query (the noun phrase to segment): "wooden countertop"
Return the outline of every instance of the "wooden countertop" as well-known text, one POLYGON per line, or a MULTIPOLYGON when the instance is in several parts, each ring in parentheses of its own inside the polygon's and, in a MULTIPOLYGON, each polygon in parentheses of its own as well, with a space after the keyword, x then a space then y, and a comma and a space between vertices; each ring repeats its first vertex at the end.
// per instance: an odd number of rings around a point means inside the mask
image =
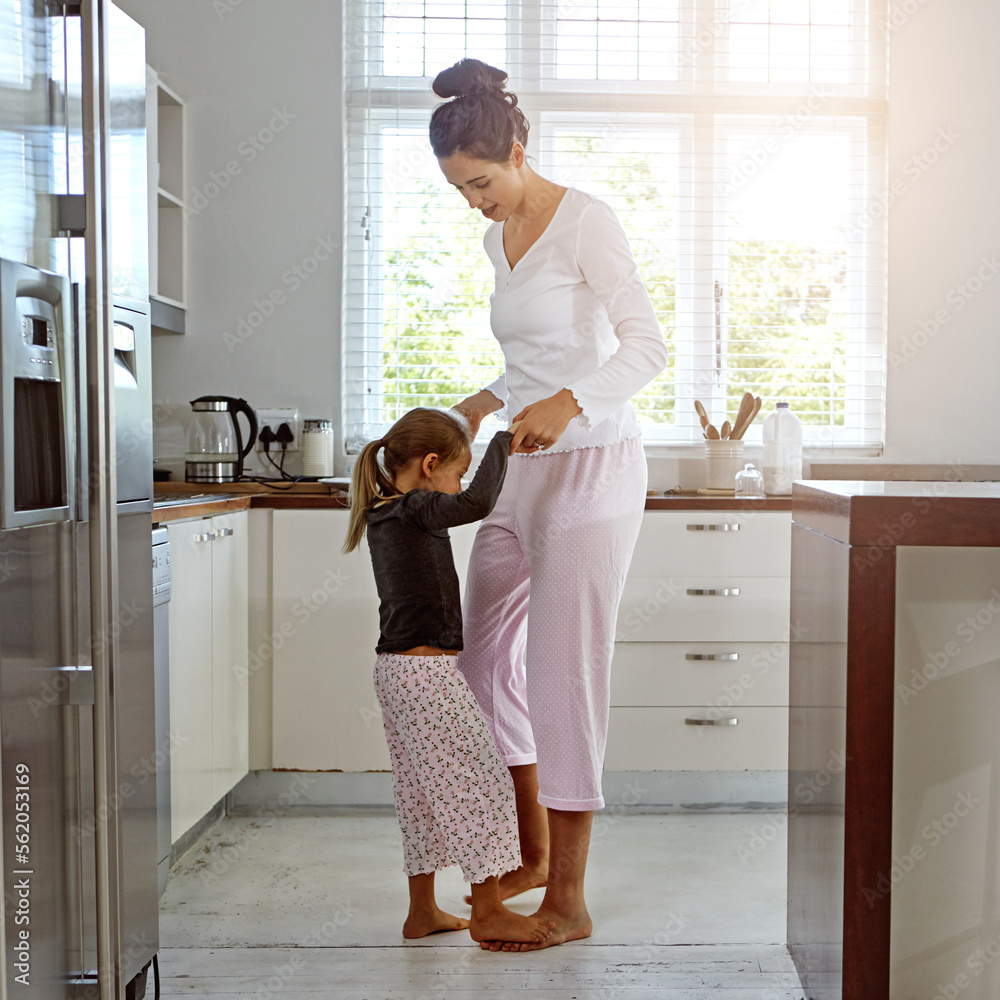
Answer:
POLYGON ((841 481, 814 481, 797 482, 793 487, 793 521, 847 544, 885 547, 897 545, 940 545, 995 546, 1000 538, 1000 482, 902 482, 849 480, 841 481))
MULTIPOLYGON (((343 509, 347 507, 346 495, 329 484, 317 483, 296 484, 292 487, 272 489, 253 483, 209 485, 178 483, 157 483, 152 516, 153 523, 164 523, 185 518, 202 517, 250 508, 311 510, 318 509, 343 509)), ((688 494, 666 494, 660 492, 647 496, 645 510, 692 511, 791 511, 792 497, 769 497, 762 500, 748 500, 727 496, 688 494)))

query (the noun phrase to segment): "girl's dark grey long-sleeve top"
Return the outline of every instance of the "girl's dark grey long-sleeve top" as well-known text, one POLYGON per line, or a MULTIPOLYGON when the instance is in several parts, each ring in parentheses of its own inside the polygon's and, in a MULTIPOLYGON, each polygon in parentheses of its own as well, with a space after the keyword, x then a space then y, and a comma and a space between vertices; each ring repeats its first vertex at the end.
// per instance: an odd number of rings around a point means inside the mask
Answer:
POLYGON ((380 603, 380 636, 376 652, 397 652, 423 645, 459 651, 463 645, 461 605, 458 581, 447 528, 480 520, 492 511, 499 496, 506 473, 508 452, 513 435, 503 430, 494 436, 468 489, 456 494, 416 489, 367 513, 367 537, 380 603))

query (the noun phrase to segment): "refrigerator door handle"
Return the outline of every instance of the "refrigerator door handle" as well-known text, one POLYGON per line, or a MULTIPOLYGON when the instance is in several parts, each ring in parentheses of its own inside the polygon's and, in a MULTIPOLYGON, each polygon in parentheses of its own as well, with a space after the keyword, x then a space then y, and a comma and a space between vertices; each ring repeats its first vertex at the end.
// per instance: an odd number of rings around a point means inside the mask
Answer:
POLYGON ((56 673, 53 685, 56 696, 52 703, 63 705, 94 705, 95 699, 94 675, 92 665, 68 665, 54 668, 56 673))

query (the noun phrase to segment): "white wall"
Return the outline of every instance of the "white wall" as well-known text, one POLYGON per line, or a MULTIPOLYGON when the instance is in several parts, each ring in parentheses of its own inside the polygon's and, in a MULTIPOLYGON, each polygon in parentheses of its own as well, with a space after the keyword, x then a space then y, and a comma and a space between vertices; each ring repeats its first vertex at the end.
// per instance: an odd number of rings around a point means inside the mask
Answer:
POLYGON ((1000 266, 1000 136, 996 101, 1000 90, 1000 4, 992 0, 894 0, 896 26, 890 29, 889 177, 906 185, 889 212, 889 351, 886 462, 1000 463, 1000 266), (912 158, 919 155, 925 164, 939 128, 958 138, 941 139, 939 147, 950 145, 923 173, 912 158), (980 269, 991 278, 970 300, 957 290, 979 276, 980 269), (941 330, 933 338, 925 334, 940 309, 941 330))
POLYGON ((211 392, 245 397, 255 408, 297 406, 302 417, 336 417, 340 406, 340 317, 343 214, 342 73, 340 4, 305 0, 120 0, 119 6, 146 28, 147 61, 186 103, 186 178, 188 203, 203 207, 189 216, 189 244, 187 334, 155 336, 153 353, 157 459, 172 458, 183 479, 184 432, 191 398, 211 392), (277 292, 279 305, 246 339, 232 339, 256 306, 277 292), (296 289, 293 269, 314 256, 316 269, 296 289), (204 199, 231 164, 238 168, 215 197, 204 199), (322 249, 321 241, 336 243, 332 254, 322 249))
MULTIPOLYGON (((255 406, 299 406, 303 416, 336 416, 340 403, 340 348, 341 256, 337 251, 294 293, 281 276, 312 253, 320 238, 343 239, 341 4, 306 0, 170 0, 121 0, 121 6, 147 28, 149 61, 188 103, 188 190, 201 190, 234 159, 242 169, 222 192, 190 220, 189 331, 184 337, 157 337, 154 352, 154 391, 157 401, 182 403, 209 390, 244 396, 255 406), (275 290, 286 299, 247 341, 228 348, 224 336, 275 290), (243 140, 268 124, 275 107, 296 116, 251 163, 240 151, 243 140)), ((1000 93, 1000 5, 994 0, 892 0, 889 179, 904 186, 889 210, 889 348, 893 355, 887 377, 886 463, 988 464, 1000 462, 1000 424, 994 412, 1000 399, 1000 280, 990 280, 960 309, 961 287, 1000 254, 1000 132, 995 97, 1000 93), (937 315, 942 330, 931 338, 920 329, 937 315)), ((658 464, 668 479, 678 466, 672 461, 658 464)))

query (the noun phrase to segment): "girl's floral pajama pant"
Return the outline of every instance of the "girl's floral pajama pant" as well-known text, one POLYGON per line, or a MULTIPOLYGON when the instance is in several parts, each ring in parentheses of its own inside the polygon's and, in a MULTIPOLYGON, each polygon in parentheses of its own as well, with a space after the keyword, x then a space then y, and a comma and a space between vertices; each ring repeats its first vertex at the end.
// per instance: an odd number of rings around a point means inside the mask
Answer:
POLYGON ((456 664, 456 656, 419 656, 379 653, 374 670, 375 688, 381 708, 392 764, 396 813, 403 834, 404 870, 408 876, 432 872, 459 863, 467 882, 478 883, 521 866, 513 783, 476 700, 456 664))

